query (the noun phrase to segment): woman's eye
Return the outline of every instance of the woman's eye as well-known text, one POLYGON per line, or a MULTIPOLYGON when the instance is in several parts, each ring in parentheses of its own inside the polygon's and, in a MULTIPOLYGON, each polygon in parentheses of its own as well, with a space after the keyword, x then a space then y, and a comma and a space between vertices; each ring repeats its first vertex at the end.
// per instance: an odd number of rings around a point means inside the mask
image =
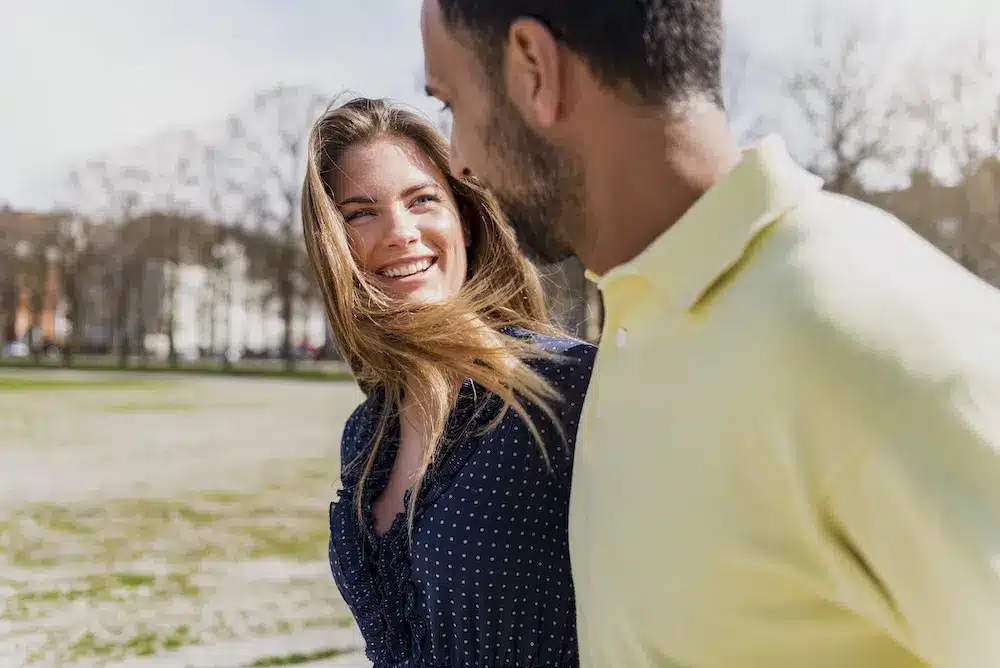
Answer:
POLYGON ((374 215, 374 212, 367 210, 358 210, 344 216, 345 222, 349 223, 362 222, 364 218, 374 215))
POLYGON ((412 202, 410 207, 433 202, 435 203, 440 202, 440 198, 436 195, 428 193, 417 196, 412 202))

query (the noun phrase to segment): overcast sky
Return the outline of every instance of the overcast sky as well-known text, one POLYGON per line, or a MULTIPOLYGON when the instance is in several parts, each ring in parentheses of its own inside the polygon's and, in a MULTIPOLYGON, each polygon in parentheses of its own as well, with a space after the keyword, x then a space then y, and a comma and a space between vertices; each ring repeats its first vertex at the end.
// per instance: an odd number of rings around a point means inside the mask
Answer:
MULTIPOLYGON (((429 110, 434 107, 416 89, 415 75, 423 69, 418 24, 419 0, 80 0, 0 0, 0 199, 21 206, 50 207, 52 198, 40 185, 79 161, 140 143, 161 132, 213 122, 246 105, 253 92, 280 83, 313 85, 332 94, 346 89, 399 98, 429 110)), ((729 29, 753 50, 793 55, 810 0, 728 0, 729 29)), ((975 22, 996 0, 860 0, 837 11, 859 13, 876 11, 893 21, 906 16, 907 26, 935 37, 947 27, 975 22)))

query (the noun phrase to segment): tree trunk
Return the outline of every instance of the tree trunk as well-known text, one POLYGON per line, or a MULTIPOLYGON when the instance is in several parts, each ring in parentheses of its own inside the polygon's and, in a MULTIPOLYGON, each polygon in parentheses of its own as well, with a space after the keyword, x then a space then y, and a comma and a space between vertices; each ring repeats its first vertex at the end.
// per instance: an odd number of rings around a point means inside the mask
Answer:
POLYGON ((290 234, 286 233, 284 241, 282 245, 279 275, 279 297, 281 301, 281 314, 283 325, 282 356, 284 360, 286 371, 293 371, 296 363, 293 337, 294 311, 294 286, 292 280, 292 272, 293 250, 289 238, 290 234))
POLYGON ((136 337, 138 349, 140 366, 145 367, 148 363, 148 355, 145 341, 147 332, 146 325, 145 300, 145 291, 146 263, 142 260, 138 260, 138 264, 136 280, 136 306, 135 310, 136 320, 136 337))
POLYGON ((64 368, 72 368, 74 350, 78 343, 79 334, 82 329, 81 302, 78 292, 77 280, 74 274, 67 271, 67 278, 64 284, 64 288, 68 304, 68 317, 71 324, 70 332, 61 349, 61 363, 64 368))
MULTIPOLYGON (((210 291, 208 312, 209 318, 209 353, 214 360, 218 355, 217 340, 219 333, 219 305, 221 301, 221 288, 222 272, 218 262, 213 260, 211 278, 211 287, 210 291)), ((223 346, 223 358, 225 358, 225 346, 223 346)))
POLYGON ((167 321, 168 349, 168 363, 170 367, 175 368, 178 366, 178 356, 176 346, 175 334, 176 320, 175 315, 177 306, 176 295, 177 295, 175 274, 176 274, 176 266, 171 273, 171 280, 168 295, 168 317, 167 321))
POLYGON ((43 323, 44 299, 45 282, 43 273, 43 278, 36 287, 32 294, 31 301, 31 313, 29 325, 29 346, 34 364, 40 364, 44 345, 44 332, 38 332, 42 329, 43 323))
POLYGON ((222 353, 224 369, 228 370, 232 369, 232 362, 231 353, 236 344, 233 329, 233 310, 235 303, 234 297, 235 290, 233 278, 227 266, 227 273, 225 277, 226 284, 224 304, 224 330, 223 337, 224 343, 222 353))
POLYGON ((20 295, 20 286, 19 277, 15 272, 11 279, 9 302, 6 309, 7 317, 5 324, 4 343, 12 342, 17 339, 17 317, 20 295))
POLYGON ((177 368, 179 364, 175 333, 176 325, 177 298, 180 280, 180 234, 178 226, 174 233, 173 265, 171 271, 168 293, 168 363, 171 368, 177 368))
POLYGON ((125 369, 128 365, 130 346, 128 327, 128 311, 129 297, 127 268, 123 261, 119 274, 119 278, 116 320, 116 326, 118 341, 118 366, 125 369))
POLYGON ((37 325, 38 319, 33 315, 31 322, 31 327, 29 330, 29 346, 33 362, 33 363, 37 365, 41 363, 42 344, 37 339, 37 325))
POLYGON ((284 278, 281 282, 280 288, 281 310, 283 325, 282 356, 285 362, 285 370, 292 371, 295 367, 295 348, 293 338, 293 322, 294 314, 293 299, 294 297, 290 279, 284 278))

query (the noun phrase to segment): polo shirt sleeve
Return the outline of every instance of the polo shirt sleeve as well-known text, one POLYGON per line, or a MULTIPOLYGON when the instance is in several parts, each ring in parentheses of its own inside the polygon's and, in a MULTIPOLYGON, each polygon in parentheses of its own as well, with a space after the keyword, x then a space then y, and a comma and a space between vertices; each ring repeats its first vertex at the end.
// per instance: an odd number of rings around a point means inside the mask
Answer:
POLYGON ((1000 361, 1000 331, 995 342, 936 358, 937 367, 900 368, 892 400, 865 387, 857 386, 857 412, 845 420, 859 419, 864 448, 830 488, 824 510, 869 585, 880 594, 895 620, 892 631, 907 648, 933 666, 971 668, 1000 666, 1000 361), (865 402, 869 406, 891 404, 891 413, 860 408, 865 402))

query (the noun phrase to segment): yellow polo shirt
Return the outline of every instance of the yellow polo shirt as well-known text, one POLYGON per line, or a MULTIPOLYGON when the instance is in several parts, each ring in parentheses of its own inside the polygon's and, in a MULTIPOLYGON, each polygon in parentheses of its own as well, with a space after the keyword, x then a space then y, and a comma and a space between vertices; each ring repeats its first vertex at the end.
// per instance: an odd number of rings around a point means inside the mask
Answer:
POLYGON ((772 138, 745 154, 741 163, 639 257, 598 279, 607 306, 604 336, 585 407, 576 450, 570 528, 582 663, 584 667, 787 668, 1000 667, 1000 293, 965 271, 896 219, 872 207, 822 191, 820 181, 792 163, 780 139, 772 138))

